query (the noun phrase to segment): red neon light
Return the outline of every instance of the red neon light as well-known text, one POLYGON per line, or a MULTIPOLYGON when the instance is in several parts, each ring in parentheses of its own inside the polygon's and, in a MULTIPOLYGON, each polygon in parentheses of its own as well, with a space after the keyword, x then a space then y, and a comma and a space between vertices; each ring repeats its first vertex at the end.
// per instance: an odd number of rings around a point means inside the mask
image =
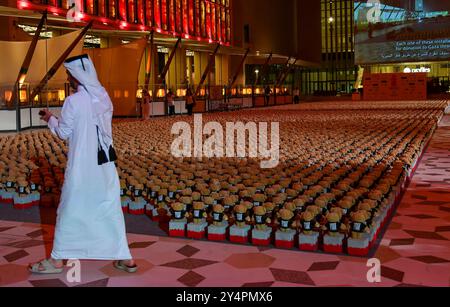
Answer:
POLYGON ((158 1, 154 1, 154 14, 155 26, 158 28, 157 31, 159 30, 160 32, 161 24, 161 14, 160 10, 159 1, 157 0, 158 1))
POLYGON ((183 28, 181 32, 185 33, 189 33, 188 22, 189 18, 188 17, 188 4, 187 0, 186 0, 184 1, 183 2, 183 16, 182 20, 183 20, 182 28, 183 28))
POLYGON ((215 5, 211 4, 210 6, 211 12, 211 35, 210 37, 214 39, 217 39, 216 24, 216 10, 215 5))
POLYGON ((188 33, 193 34, 195 34, 194 23, 194 0, 189 0, 189 22, 188 20, 189 25, 189 29, 188 33))
POLYGON ((211 20, 211 6, 209 2, 207 2, 206 5, 206 27, 207 37, 211 39, 210 40, 212 39, 212 35, 211 20))
POLYGON ((176 31, 180 33, 184 32, 183 31, 183 24, 182 7, 181 0, 176 0, 176 31))
POLYGON ((138 22, 142 24, 145 24, 144 16, 143 1, 139 1, 138 4, 138 22))
POLYGON ((119 5, 119 16, 120 16, 122 20, 127 20, 126 11, 126 1, 124 0, 120 0, 119 5))
POLYGON ((27 1, 18 1, 18 8, 21 9, 25 9, 31 6, 30 5, 27 1))
POLYGON ((167 23, 168 22, 167 17, 167 5, 166 1, 169 1, 167 0, 161 0, 161 21, 162 27, 164 30, 168 30, 167 23))
MULTIPOLYGON (((212 44, 216 42, 228 46, 230 45, 230 19, 228 15, 230 11, 227 6, 222 6, 223 1, 195 0, 153 0, 143 1, 111 0, 109 8, 104 6, 105 0, 99 0, 98 14, 93 17, 93 0, 86 0, 87 6, 83 8, 83 12, 77 13, 77 17, 83 20, 92 19, 106 26, 114 26, 123 30, 148 31, 152 29, 159 33, 172 36, 180 36, 186 39, 191 39, 206 42, 212 44), (116 14, 110 15, 110 19, 104 17, 106 12, 114 13, 115 8, 113 5, 118 2, 118 10, 116 14), (146 5, 146 12, 144 12, 144 5, 146 5), (137 16, 135 10, 137 5, 137 16), (87 11, 92 11, 89 15, 87 11), (133 24, 137 21, 138 24, 133 24)), ((46 1, 36 1, 37 4, 24 0, 20 0, 16 2, 19 9, 28 9, 40 11, 46 9, 52 14, 61 16, 65 14, 66 10, 58 7, 59 1, 52 0, 46 1)))
POLYGON ((167 5, 169 9, 169 18, 170 26, 169 30, 171 31, 175 31, 175 12, 176 6, 175 8, 174 0, 168 0, 169 2, 167 5))

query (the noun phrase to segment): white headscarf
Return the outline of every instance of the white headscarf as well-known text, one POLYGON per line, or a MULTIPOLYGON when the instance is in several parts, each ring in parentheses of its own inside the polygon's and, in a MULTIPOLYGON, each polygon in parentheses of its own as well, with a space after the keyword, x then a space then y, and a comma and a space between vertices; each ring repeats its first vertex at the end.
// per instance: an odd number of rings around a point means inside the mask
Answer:
POLYGON ((113 112, 113 106, 110 98, 107 92, 98 79, 94 64, 88 55, 86 54, 80 56, 69 58, 64 63, 65 67, 70 73, 86 90, 91 98, 91 102, 94 121, 98 127, 102 137, 103 144, 107 150, 111 144, 112 146, 112 129, 111 124, 113 112))

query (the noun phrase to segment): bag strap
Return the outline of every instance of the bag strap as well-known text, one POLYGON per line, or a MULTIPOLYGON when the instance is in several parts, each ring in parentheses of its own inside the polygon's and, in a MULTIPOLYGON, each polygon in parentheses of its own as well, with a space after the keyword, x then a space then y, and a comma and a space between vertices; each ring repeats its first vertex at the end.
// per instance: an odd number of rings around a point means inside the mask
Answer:
POLYGON ((99 132, 99 128, 96 124, 97 137, 98 143, 98 150, 102 150, 101 141, 100 142, 99 132))

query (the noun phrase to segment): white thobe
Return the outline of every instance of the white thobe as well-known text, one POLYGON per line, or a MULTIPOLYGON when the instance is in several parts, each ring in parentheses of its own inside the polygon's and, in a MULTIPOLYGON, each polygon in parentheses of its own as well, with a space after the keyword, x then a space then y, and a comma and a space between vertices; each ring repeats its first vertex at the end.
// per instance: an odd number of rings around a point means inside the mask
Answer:
POLYGON ((97 158, 98 144, 96 125, 92 115, 91 98, 85 89, 80 86, 77 92, 66 99, 59 119, 52 116, 48 124, 51 131, 61 139, 68 140, 69 148, 65 177, 60 203, 58 208, 53 250, 51 255, 53 259, 85 259, 108 260, 127 260, 132 258, 129 249, 126 236, 124 217, 121 206, 119 177, 114 163, 109 163, 99 166, 97 158))

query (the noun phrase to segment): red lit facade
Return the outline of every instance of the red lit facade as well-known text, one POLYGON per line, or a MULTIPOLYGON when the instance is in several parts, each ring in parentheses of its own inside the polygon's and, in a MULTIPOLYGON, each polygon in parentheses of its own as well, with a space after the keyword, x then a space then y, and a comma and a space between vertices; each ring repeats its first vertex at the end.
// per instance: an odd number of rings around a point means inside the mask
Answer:
MULTIPOLYGON (((231 41, 231 9, 230 0, 78 0, 83 20, 93 19, 101 24, 132 31, 149 31, 153 30, 159 33, 212 42, 218 42, 228 46, 231 41)), ((46 9, 55 15, 65 16, 72 3, 78 1, 60 0, 52 0, 30 1, 18 0, 17 7, 21 9, 38 10, 46 9)))

